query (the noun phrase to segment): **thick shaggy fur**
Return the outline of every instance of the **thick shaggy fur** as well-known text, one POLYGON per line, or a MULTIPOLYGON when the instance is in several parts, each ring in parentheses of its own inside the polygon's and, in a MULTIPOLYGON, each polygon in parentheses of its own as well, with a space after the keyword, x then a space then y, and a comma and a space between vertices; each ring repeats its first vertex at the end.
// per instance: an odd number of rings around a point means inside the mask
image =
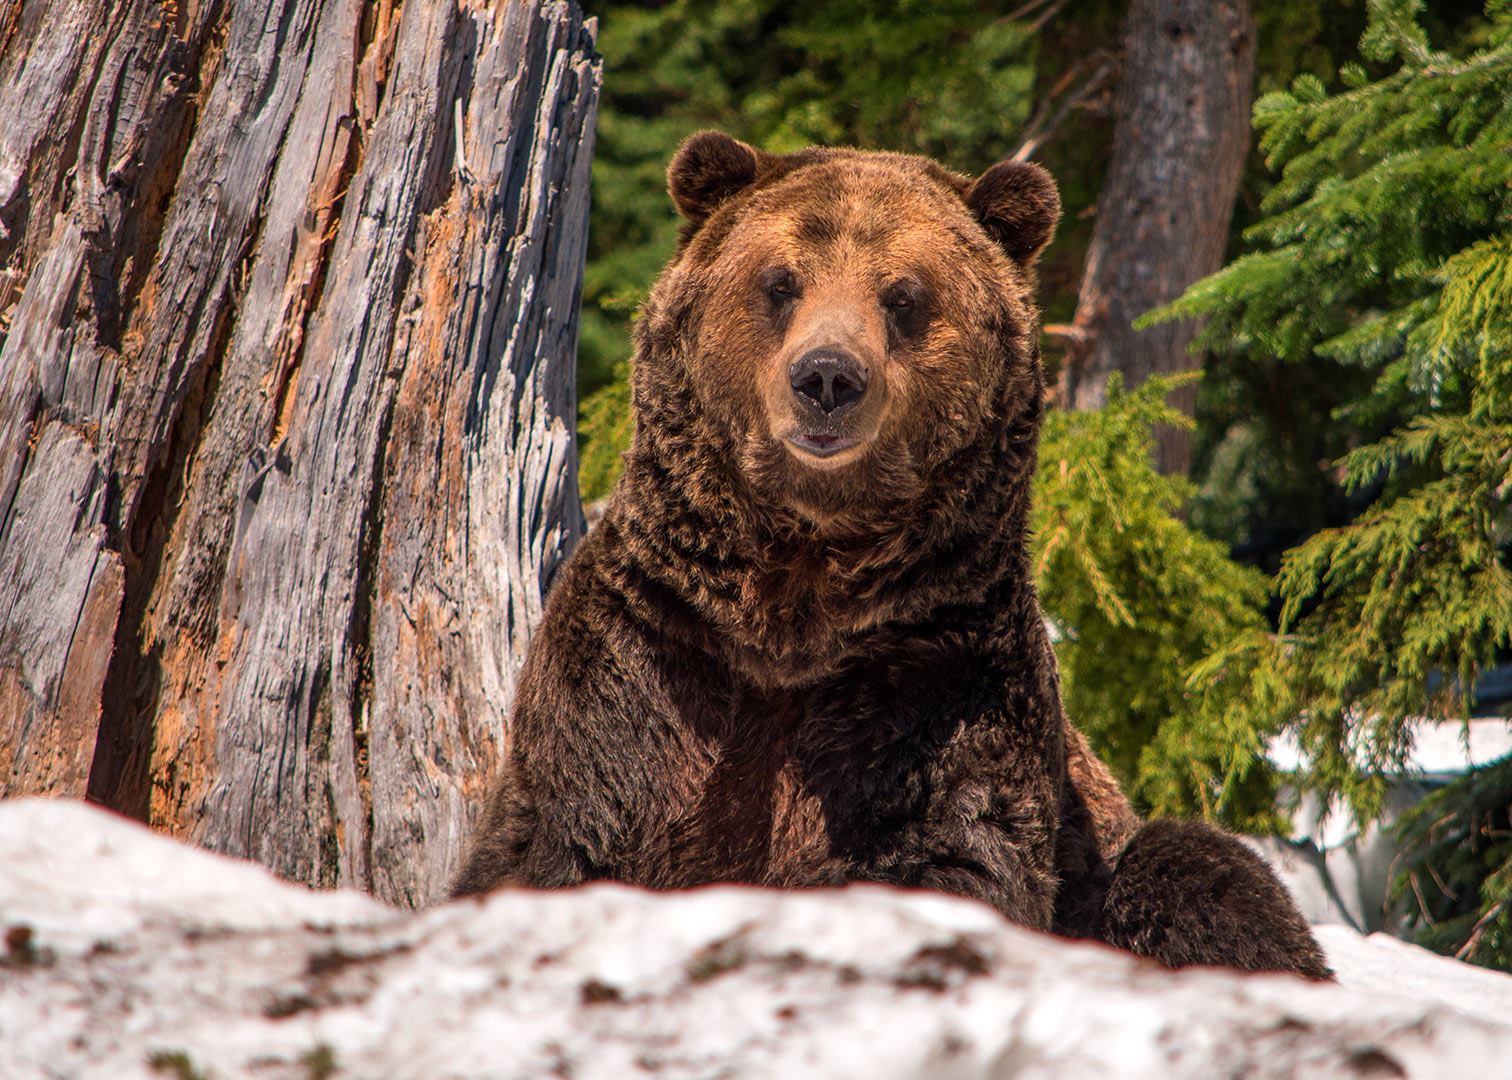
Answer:
POLYGON ((689 223, 636 328, 635 438, 605 515, 556 580, 522 675, 506 762, 455 893, 472 894, 503 884, 553 888, 606 878, 662 889, 729 881, 789 887, 868 881, 935 889, 979 899, 1028 927, 1099 938, 1163 962, 1328 974, 1306 926, 1268 869, 1241 844, 1206 824, 1141 823, 1061 709, 1054 659, 1031 578, 1026 522, 1043 396, 1032 266, 1060 215, 1053 180, 1036 166, 1004 162, 973 182, 920 158, 837 150, 766 155, 713 132, 691 138, 670 168, 670 192, 689 223), (794 351, 834 338, 856 354, 872 379, 861 406, 822 430, 862 442, 839 466, 808 460, 783 439, 797 415, 786 373, 794 351))

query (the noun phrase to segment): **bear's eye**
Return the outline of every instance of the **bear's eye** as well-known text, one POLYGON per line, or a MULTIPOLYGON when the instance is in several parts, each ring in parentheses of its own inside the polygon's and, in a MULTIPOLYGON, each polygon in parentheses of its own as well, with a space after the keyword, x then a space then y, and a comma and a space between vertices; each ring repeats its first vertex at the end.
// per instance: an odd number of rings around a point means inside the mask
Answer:
POLYGON ((784 268, 780 268, 767 271, 762 276, 762 286, 769 299, 775 304, 782 304, 799 296, 799 287, 796 278, 791 271, 784 268))
POLYGON ((889 341, 896 345, 921 337, 929 326, 932 315, 932 306, 928 292, 914 281, 899 281, 883 290, 878 299, 887 316, 889 341))
POLYGON ((917 293, 916 287, 906 282, 899 282, 884 290, 880 299, 883 307, 894 313, 901 314, 911 311, 920 305, 920 298, 917 293))

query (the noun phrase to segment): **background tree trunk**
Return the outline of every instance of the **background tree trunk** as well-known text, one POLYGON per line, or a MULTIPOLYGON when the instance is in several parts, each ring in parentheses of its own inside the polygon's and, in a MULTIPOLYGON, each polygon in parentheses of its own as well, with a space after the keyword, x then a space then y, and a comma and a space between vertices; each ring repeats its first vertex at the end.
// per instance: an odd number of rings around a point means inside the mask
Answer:
MULTIPOLYGON (((1067 407, 1096 408, 1104 402, 1108 373, 1121 370, 1129 387, 1156 373, 1180 371, 1194 365, 1186 350, 1200 327, 1189 320, 1135 332, 1131 324, 1140 315, 1176 298, 1194 281, 1219 269, 1250 138, 1250 116, 1254 78, 1254 30, 1248 0, 1131 0, 1122 30, 1124 54, 1110 173, 1098 200, 1097 217, 1074 320, 1082 335, 1063 371, 1059 397, 1067 407)), ((1186 473, 1190 455, 1190 433, 1165 429, 1158 435, 1157 464, 1166 473, 1186 473)), ((1188 386, 1172 399, 1190 415, 1196 390, 1188 386)))
POLYGON ((252 857, 298 881, 361 886, 397 903, 422 903, 443 891, 480 792, 495 770, 516 669, 551 573, 581 531, 573 434, 575 323, 586 237, 589 163, 600 69, 590 23, 566 0, 484 3, 473 0, 51 0, 21 4, 0 2, 0 732, 3 792, 84 795, 219 851, 252 857))

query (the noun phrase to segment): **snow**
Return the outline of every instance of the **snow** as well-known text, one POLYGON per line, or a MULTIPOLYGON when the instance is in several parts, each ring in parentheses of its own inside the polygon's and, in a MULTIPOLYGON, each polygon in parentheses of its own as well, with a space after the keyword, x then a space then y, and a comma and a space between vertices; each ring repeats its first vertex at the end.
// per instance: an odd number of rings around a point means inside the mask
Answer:
MULTIPOLYGON (((1479 717, 1457 722, 1420 718, 1410 723, 1411 749, 1401 775, 1411 778, 1447 779, 1465 772, 1468 768, 1483 766, 1512 754, 1512 726, 1506 717, 1479 717)), ((1293 732, 1285 732, 1272 740, 1267 752, 1268 759, 1283 773, 1296 773, 1303 770, 1309 761, 1293 732)))
POLYGON ((1431 1001, 1440 1003, 1460 1013, 1500 1024, 1512 1024, 1512 977, 1432 953, 1384 933, 1362 936, 1341 926, 1319 926, 1314 931, 1336 970, 1340 985, 1380 998, 1407 1004, 1431 1001))
POLYGON ((416 914, 396 911, 351 891, 317 892, 283 882, 256 867, 199 851, 82 804, 24 799, 0 806, 0 1077, 160 1077, 152 1062, 183 1075, 282 1077, 712 1077, 1256 1077, 1505 1075, 1512 1056, 1512 977, 1471 968, 1388 938, 1324 926, 1318 933, 1340 975, 1337 986, 1203 970, 1173 974, 1099 946, 1061 941, 1010 925, 986 908, 956 898, 871 887, 788 893, 729 887, 660 895, 609 884, 556 894, 509 891, 416 914))
MULTIPOLYGON (((1282 806, 1296 800, 1290 841, 1257 841, 1254 845, 1273 862, 1297 897, 1304 913, 1315 922, 1341 923, 1362 932, 1398 930, 1402 912, 1386 903, 1401 847, 1393 824, 1401 813, 1421 802, 1425 795, 1473 767, 1482 767, 1512 754, 1512 726, 1505 717, 1480 717, 1462 721, 1436 721, 1421 717, 1411 722, 1411 751, 1402 769, 1387 775, 1386 802, 1381 820, 1361 824, 1340 799, 1324 800, 1310 792, 1282 791, 1282 806)), ((1294 735, 1286 733, 1271 742, 1267 756, 1284 774, 1304 771, 1308 762, 1294 735)))

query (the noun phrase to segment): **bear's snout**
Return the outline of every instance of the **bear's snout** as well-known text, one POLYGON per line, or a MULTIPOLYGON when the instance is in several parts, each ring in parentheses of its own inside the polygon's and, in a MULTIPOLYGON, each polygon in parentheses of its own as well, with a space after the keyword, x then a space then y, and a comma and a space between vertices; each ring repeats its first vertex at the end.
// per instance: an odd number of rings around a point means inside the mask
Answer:
POLYGON ((865 393, 869 380, 868 368, 848 352, 833 348, 811 349, 792 364, 789 371, 790 384, 801 413, 817 408, 828 419, 838 419, 860 402, 865 393))

